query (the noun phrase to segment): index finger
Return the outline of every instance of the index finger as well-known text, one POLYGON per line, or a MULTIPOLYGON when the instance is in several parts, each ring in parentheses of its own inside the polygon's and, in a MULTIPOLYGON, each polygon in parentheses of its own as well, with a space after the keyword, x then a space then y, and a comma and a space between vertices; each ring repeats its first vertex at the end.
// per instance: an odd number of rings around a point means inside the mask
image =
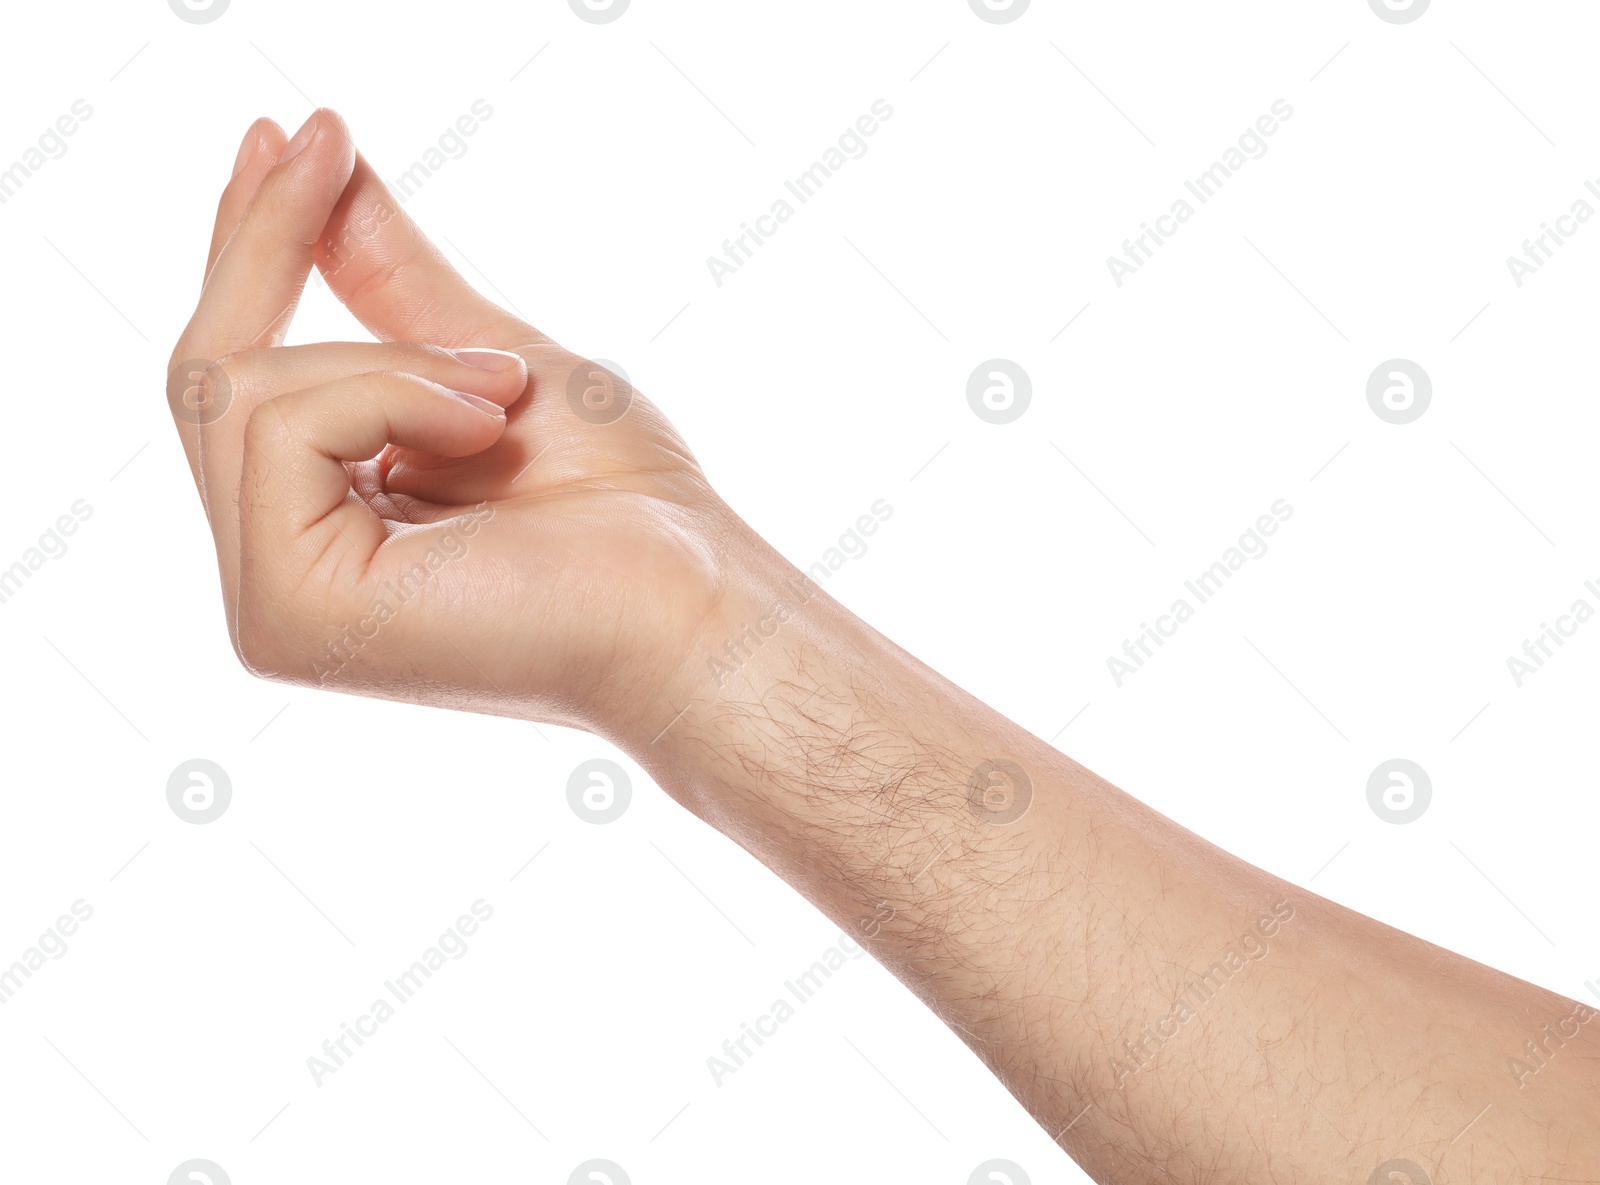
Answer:
POLYGON ((488 345, 509 349, 521 345, 550 343, 551 339, 519 317, 487 299, 468 283, 421 230, 366 160, 358 152, 348 186, 335 206, 317 249, 317 264, 332 291, 379 341, 418 341, 441 346, 488 345))

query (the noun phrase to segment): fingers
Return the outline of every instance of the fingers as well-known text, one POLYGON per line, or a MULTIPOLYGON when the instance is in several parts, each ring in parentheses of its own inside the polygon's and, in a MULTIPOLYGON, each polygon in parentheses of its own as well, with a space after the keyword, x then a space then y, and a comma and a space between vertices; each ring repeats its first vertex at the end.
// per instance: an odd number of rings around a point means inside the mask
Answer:
POLYGON ((290 139, 270 120, 259 120, 247 132, 218 206, 202 295, 173 355, 168 391, 181 436, 214 529, 230 612, 237 608, 246 504, 261 508, 262 523, 306 537, 331 530, 343 543, 375 547, 384 526, 351 491, 345 461, 371 458, 388 443, 436 456, 469 456, 490 447, 505 431, 504 412, 527 388, 526 366, 520 359, 401 344, 401 338, 465 347, 548 342, 538 331, 474 292, 405 214, 355 148, 339 116, 320 109, 290 139), (313 262, 325 268, 331 288, 387 345, 280 347, 313 262))
POLYGON ((238 350, 280 342, 297 303, 312 262, 313 249, 333 207, 348 182, 354 161, 354 147, 342 120, 329 110, 315 112, 285 147, 277 164, 270 167, 249 199, 237 226, 221 249, 173 359, 215 359, 238 350))
MULTIPOLYGON (((309 272, 313 246, 353 167, 354 147, 341 120, 330 111, 317 111, 300 128, 248 198, 235 230, 224 242, 206 280, 198 304, 169 364, 167 395, 194 475, 207 505, 205 459, 207 425, 226 410, 227 391, 217 392, 205 377, 210 361, 245 348, 281 342, 309 272)), ((226 205, 238 202, 240 192, 225 200, 226 205)))
POLYGON ((279 126, 270 119, 262 118, 253 123, 244 136, 234 165, 232 178, 224 189, 218 208, 205 273, 208 278, 223 247, 236 230, 251 199, 270 169, 279 162, 288 138, 279 126))
POLYGON ((372 459, 388 444, 428 449, 451 456, 471 455, 490 446, 505 429, 505 411, 489 400, 455 392, 415 375, 381 373, 352 376, 269 400, 251 414, 247 427, 240 501, 241 559, 247 578, 259 573, 263 581, 252 580, 252 594, 299 587, 311 575, 329 576, 348 562, 365 566, 387 536, 387 525, 361 500, 353 496, 347 463, 372 459))
MULTIPOLYGON (((207 280, 224 246, 238 226, 249 203, 268 171, 277 163, 287 141, 281 129, 269 119, 261 119, 250 125, 240 146, 229 183, 225 186, 218 207, 204 274, 207 280)), ((168 367, 168 397, 193 479, 199 487, 199 421, 206 416, 206 403, 213 393, 204 373, 212 358, 194 358, 183 352, 185 344, 180 342, 168 367)))
POLYGON ((550 341, 544 334, 479 294, 451 265, 411 219, 363 157, 357 154, 349 184, 337 203, 317 246, 317 263, 332 291, 378 339, 424 341, 442 345, 492 344, 507 348, 550 341))
POLYGON ((526 365, 520 356, 502 351, 471 349, 452 351, 414 344, 322 343, 312 345, 251 350, 222 358, 210 371, 213 381, 227 388, 229 403, 224 414, 206 425, 202 489, 223 573, 225 603, 236 604, 240 534, 238 502, 246 459, 246 434, 254 410, 289 392, 324 387, 341 379, 400 372, 442 388, 483 399, 502 409, 518 401, 527 383, 526 365))
POLYGON ((233 405, 226 420, 220 418, 214 423, 238 425, 237 410, 247 414, 266 399, 356 374, 384 371, 404 372, 426 378, 441 385, 479 395, 507 408, 523 394, 528 370, 523 357, 511 351, 472 347, 453 349, 415 343, 330 342, 242 351, 219 359, 216 369, 226 374, 233 405))

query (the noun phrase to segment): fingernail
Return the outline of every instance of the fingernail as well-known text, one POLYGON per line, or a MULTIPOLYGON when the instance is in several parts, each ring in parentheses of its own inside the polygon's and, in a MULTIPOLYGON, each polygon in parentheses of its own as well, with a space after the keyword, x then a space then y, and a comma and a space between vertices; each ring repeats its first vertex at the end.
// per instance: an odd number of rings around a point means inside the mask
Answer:
POLYGON ((482 348, 466 348, 449 351, 457 358, 465 363, 478 368, 491 371, 505 371, 516 367, 521 360, 519 355, 505 351, 482 348))
POLYGON ((256 144, 256 137, 253 124, 243 138, 232 172, 232 177, 236 178, 244 169, 253 155, 256 144))
POLYGON ((288 143, 280 159, 280 163, 288 161, 308 146, 314 138, 319 126, 318 116, 314 112, 300 128, 288 143))
POLYGON ((464 392, 452 391, 455 396, 485 414, 495 418, 501 418, 505 416, 505 409, 489 400, 464 392))

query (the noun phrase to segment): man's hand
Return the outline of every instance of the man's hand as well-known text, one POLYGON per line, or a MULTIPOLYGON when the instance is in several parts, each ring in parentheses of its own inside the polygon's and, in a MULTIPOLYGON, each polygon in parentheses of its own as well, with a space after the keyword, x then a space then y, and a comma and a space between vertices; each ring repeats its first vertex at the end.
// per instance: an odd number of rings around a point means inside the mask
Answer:
POLYGON ((242 662, 265 678, 615 731, 656 710, 661 689, 674 685, 690 640, 719 595, 716 541, 737 528, 670 424, 624 380, 568 352, 473 292, 391 200, 335 114, 322 110, 286 145, 277 126, 262 120, 246 135, 237 172, 222 196, 201 300, 172 357, 168 395, 214 532, 231 634, 242 662), (286 347, 282 343, 312 264, 383 343, 286 347))

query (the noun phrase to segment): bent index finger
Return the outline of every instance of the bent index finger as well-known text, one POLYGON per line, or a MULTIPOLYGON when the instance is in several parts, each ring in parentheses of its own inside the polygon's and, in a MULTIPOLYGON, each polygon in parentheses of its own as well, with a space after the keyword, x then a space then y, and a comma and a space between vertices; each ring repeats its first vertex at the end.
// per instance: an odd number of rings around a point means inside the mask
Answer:
POLYGON ((389 444, 434 450, 445 455, 466 456, 486 449, 505 431, 505 410, 490 400, 449 389, 413 374, 379 372, 347 376, 326 384, 279 396, 259 406, 249 418, 240 504, 242 573, 285 566, 289 584, 298 584, 330 547, 343 547, 334 559, 346 557, 365 563, 389 534, 387 525, 363 499, 351 498, 351 475, 346 463, 372 459, 389 444))

